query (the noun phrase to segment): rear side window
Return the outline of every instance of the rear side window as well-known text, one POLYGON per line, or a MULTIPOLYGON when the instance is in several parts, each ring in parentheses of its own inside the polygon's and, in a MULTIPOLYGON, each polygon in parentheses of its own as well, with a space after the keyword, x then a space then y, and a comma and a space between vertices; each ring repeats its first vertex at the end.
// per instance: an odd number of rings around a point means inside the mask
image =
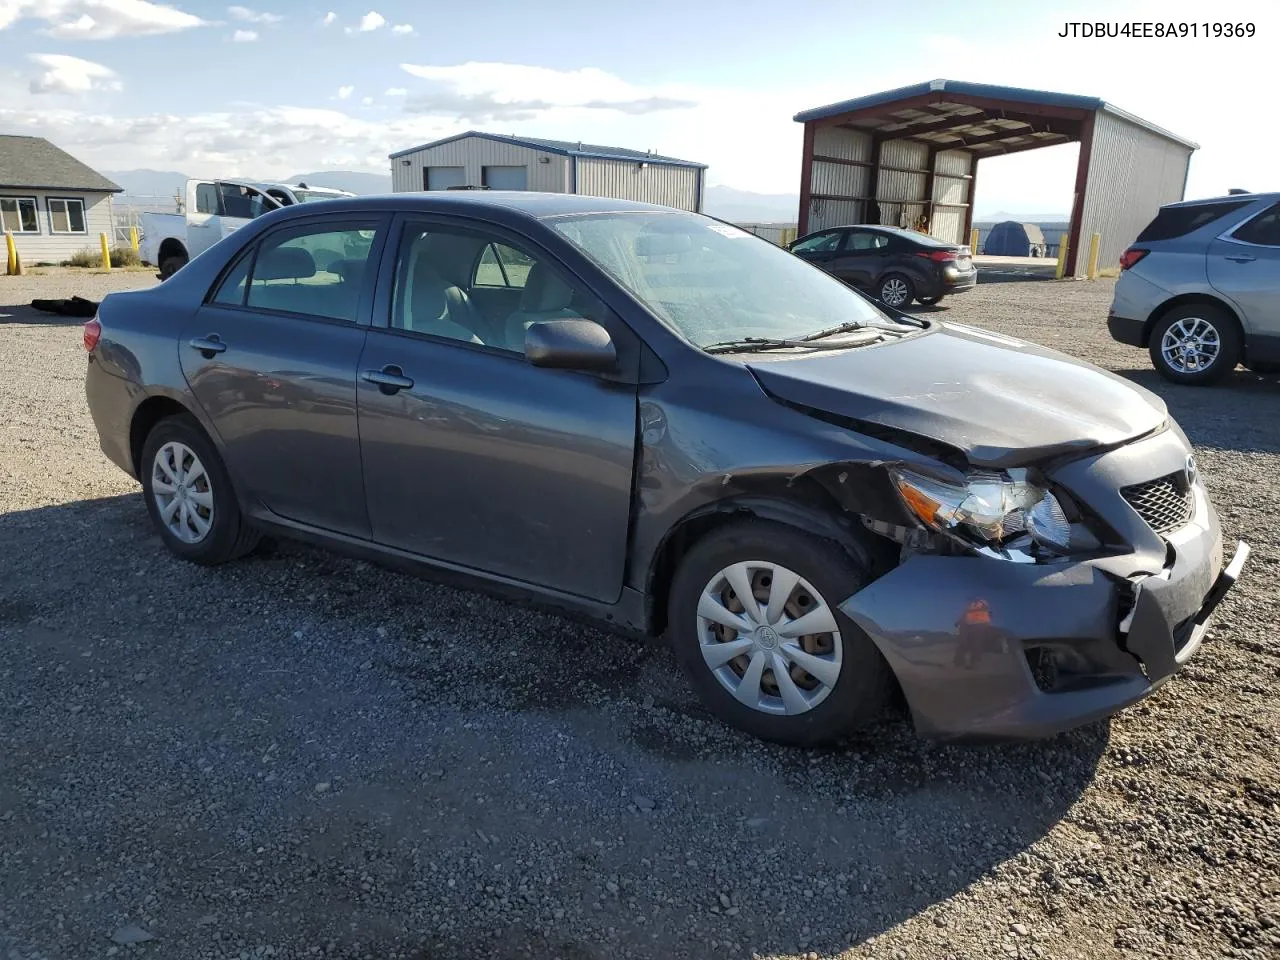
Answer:
POLYGON ((248 278, 253 259, 252 250, 243 254, 233 268, 228 272, 212 298, 212 302, 225 305, 234 305, 239 306, 244 304, 248 278))
POLYGON ((1280 246, 1280 204, 1277 204, 1247 222, 1234 231, 1231 238, 1247 243, 1266 246, 1280 246))
POLYGON ((375 223, 348 223, 329 223, 278 231, 264 239, 255 260, 247 296, 247 306, 251 309, 278 311, 352 322, 357 320, 359 297, 376 227, 375 223))
POLYGON ((1253 200, 1240 200, 1180 207, 1168 207, 1161 209, 1155 218, 1138 236, 1136 242, 1140 243, 1177 238, 1190 233, 1254 202, 1253 200))

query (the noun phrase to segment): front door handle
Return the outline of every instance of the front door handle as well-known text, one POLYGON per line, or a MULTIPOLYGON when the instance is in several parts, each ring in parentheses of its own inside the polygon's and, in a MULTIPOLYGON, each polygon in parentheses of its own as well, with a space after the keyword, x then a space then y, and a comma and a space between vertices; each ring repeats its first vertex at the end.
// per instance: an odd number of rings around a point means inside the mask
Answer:
POLYGON ((403 389, 411 389, 414 385, 414 380, 404 375, 400 367, 393 365, 386 365, 380 370, 366 370, 362 372, 361 376, 364 381, 377 385, 383 394, 392 395, 403 389))
POLYGON ((189 346, 200 352, 205 359, 212 359, 214 355, 223 352, 227 349, 226 344, 222 342, 217 334, 211 334, 205 338, 196 338, 189 341, 189 346))
POLYGON ((1254 262, 1256 258, 1249 255, 1229 255, 1224 258, 1233 262, 1242 263, 1254 262))

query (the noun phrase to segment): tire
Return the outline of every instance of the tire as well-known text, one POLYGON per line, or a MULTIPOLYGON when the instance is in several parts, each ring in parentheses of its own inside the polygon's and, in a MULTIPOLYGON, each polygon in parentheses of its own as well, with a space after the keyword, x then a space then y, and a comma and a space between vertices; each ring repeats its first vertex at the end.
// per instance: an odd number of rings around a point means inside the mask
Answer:
POLYGON ((144 498, 150 517, 166 546, 179 557, 202 565, 217 565, 248 554, 257 546, 261 535, 243 516, 229 476, 214 446, 197 422, 187 414, 162 419, 150 432, 143 447, 140 469, 144 498), (157 492, 158 484, 178 487, 169 480, 177 454, 185 450, 182 456, 185 476, 197 474, 197 459, 204 475, 197 475, 184 494, 174 521, 186 534, 181 536, 161 514, 160 499, 169 500, 163 487, 157 492), (184 505, 190 521, 181 523, 184 505), (208 529, 201 533, 199 519, 208 529))
POLYGON ((1209 385, 1220 381, 1232 372, 1241 358, 1242 348, 1239 330, 1234 319, 1222 309, 1211 304, 1195 303, 1176 307, 1158 321, 1152 330, 1149 340, 1149 353, 1153 366, 1162 377, 1171 382, 1186 385, 1209 385), (1197 366, 1176 351, 1175 339, 1195 342, 1202 354, 1197 359, 1201 365, 1197 366), (1211 359, 1204 359, 1204 351, 1214 349, 1211 359), (1166 357, 1166 346, 1175 351, 1166 357))
POLYGON ((890 273, 881 278, 877 286, 877 299, 889 306, 896 309, 902 309, 909 306, 915 295, 915 288, 910 278, 900 273, 890 273))
POLYGON ((920 296, 916 297, 917 302, 926 306, 932 306, 938 304, 943 297, 940 294, 939 296, 925 297, 920 296))
POLYGON ((834 741, 884 714, 896 688, 895 678, 875 643, 836 607, 869 579, 869 561, 853 559, 837 545, 777 523, 750 519, 721 527, 697 542, 678 565, 670 592, 668 633, 677 657, 700 699, 717 718, 766 741, 808 747, 834 741), (756 589, 752 595, 767 598, 773 585, 767 573, 783 568, 800 578, 787 596, 790 601, 771 622, 780 629, 805 611, 827 607, 836 631, 794 639, 776 635, 766 623, 767 634, 748 637, 707 617, 704 592, 713 593, 731 612, 736 600, 723 573, 740 564, 756 589), (713 668, 704 657, 704 648, 714 657, 720 644, 752 643, 752 649, 713 668), (832 677, 831 664, 836 662, 832 683, 804 671, 784 650, 799 645, 815 669, 822 660, 826 677, 832 677), (791 682, 791 712, 771 666, 775 663, 790 664, 784 674, 791 682), (758 657, 761 665, 756 686, 746 682, 758 657), (751 706, 729 689, 735 684, 746 700, 755 699, 751 706))
POLYGON ((188 263, 187 257, 180 255, 176 255, 164 259, 160 265, 159 272, 159 278, 163 280, 167 279, 188 263))

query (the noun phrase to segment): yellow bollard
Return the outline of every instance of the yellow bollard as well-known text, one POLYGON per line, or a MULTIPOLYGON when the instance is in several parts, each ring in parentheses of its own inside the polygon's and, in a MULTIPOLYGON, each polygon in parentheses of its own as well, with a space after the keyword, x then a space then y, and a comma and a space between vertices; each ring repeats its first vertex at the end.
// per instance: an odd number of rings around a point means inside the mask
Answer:
POLYGON ((1068 234, 1064 232, 1060 240, 1056 269, 1055 270, 1055 279, 1059 280, 1063 279, 1065 273, 1069 243, 1068 234))
POLYGON ((1091 236, 1089 256, 1087 272, 1088 279, 1092 280, 1096 279, 1098 271, 1098 264, 1100 245, 1100 234, 1095 232, 1091 236))
POLYGON ((980 233, 978 228, 971 228, 970 243, 971 253, 976 256, 978 251, 980 233))
POLYGON ((109 272, 111 270, 110 251, 107 234, 104 232, 100 234, 102 265, 104 270, 109 272))
POLYGON ((17 275, 18 267, 18 258, 15 241, 12 233, 6 232, 5 234, 7 253, 7 266, 6 271, 7 275, 17 275))
POLYGON ((132 226, 129 231, 130 245, 135 254, 139 252, 139 234, 137 226, 132 226))

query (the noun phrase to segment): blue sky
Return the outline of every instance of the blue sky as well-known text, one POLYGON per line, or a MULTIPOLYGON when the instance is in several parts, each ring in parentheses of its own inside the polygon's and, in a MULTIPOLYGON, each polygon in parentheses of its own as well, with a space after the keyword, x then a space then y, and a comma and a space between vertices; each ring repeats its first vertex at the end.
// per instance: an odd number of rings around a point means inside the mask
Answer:
MULTIPOLYGON (((312 6, 284 0, 255 0, 246 7, 192 0, 0 0, 0 132, 41 134, 101 169, 159 168, 199 175, 280 176, 326 168, 386 172, 390 151, 472 128, 645 148, 710 164, 709 181, 769 194, 797 192, 801 129, 790 117, 808 107, 938 77, 1025 86, 1098 96, 1202 144, 1193 161, 1188 195, 1212 195, 1233 186, 1274 190, 1271 172, 1280 134, 1265 121, 1280 14, 1274 2, 1193 3, 1167 2, 1094 3, 912 2, 779 3, 750 0, 719 4, 651 0, 626 5, 570 0, 473 4, 379 0, 312 6), (1240 40, 1086 40, 1057 37, 1065 20, 1202 21, 1228 15, 1232 22, 1254 22, 1256 36, 1240 40)), ((978 211, 1050 212, 1069 208, 1076 148, 1070 145, 982 163, 978 211)))

